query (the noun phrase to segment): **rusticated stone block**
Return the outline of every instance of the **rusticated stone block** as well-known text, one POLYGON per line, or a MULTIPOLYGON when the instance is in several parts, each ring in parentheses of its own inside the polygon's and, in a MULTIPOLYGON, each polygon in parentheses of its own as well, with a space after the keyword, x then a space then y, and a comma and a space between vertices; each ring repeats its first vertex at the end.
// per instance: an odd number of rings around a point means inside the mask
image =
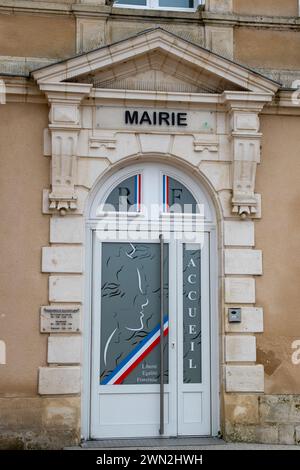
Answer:
POLYGON ((83 294, 83 280, 82 276, 75 275, 73 276, 49 276, 49 302, 82 302, 83 294))
POLYGON ((264 371, 263 366, 259 365, 243 365, 245 366, 237 365, 227 365, 225 373, 226 373, 226 392, 264 392, 264 371))
POLYGON ((65 217, 57 216, 53 216, 50 220, 50 243, 82 243, 84 238, 84 224, 82 218, 77 216, 71 216, 65 217))
POLYGON ((81 273, 83 269, 83 257, 82 248, 78 246, 74 247, 66 246, 60 247, 62 246, 56 247, 44 247, 42 250, 42 272, 65 273, 81 273))
POLYGON ((292 424, 283 424, 285 425, 280 425, 278 429, 279 431, 279 444, 288 445, 294 445, 295 443, 295 426, 292 424))
POLYGON ((239 362, 256 361, 256 340, 255 336, 245 335, 227 335, 225 339, 225 352, 226 362, 239 362))
POLYGON ((65 364, 76 364, 80 363, 81 359, 81 341, 82 341, 80 336, 51 335, 48 339, 48 363, 65 364))
POLYGON ((277 444, 279 439, 279 435, 278 428, 276 425, 270 425, 268 426, 262 426, 257 428, 256 430, 257 442, 265 444, 277 444))
POLYGON ((229 323, 228 318, 228 308, 225 309, 225 326, 226 332, 235 333, 260 333, 264 331, 263 316, 263 309, 256 307, 241 307, 242 319, 241 323, 229 323))
POLYGON ((0 414, 1 418, 0 429, 0 449, 10 449, 14 450, 21 449, 61 449, 65 447, 78 445, 80 438, 80 413, 81 401, 80 397, 52 397, 12 398, 9 399, 5 398, 0 399, 0 414))
POLYGON ((226 249, 225 252, 225 274, 258 275, 262 275, 262 254, 260 250, 242 249, 226 249))
POLYGON ((226 441, 237 442, 242 442, 253 443, 257 442, 256 429, 257 429, 255 425, 233 424, 226 420, 225 427, 225 436, 224 436, 226 441))
POLYGON ((300 424, 300 397, 292 395, 266 395, 260 397, 260 414, 262 422, 268 423, 295 424, 300 424))
POLYGON ((258 396, 249 394, 225 394, 224 403, 225 419, 233 424, 259 424, 259 417, 258 396))
POLYGON ((225 303, 240 303, 245 304, 250 303, 255 303, 255 280, 252 278, 231 278, 227 277, 225 280, 225 303))
POLYGON ((254 246, 255 242, 254 231, 254 221, 224 221, 224 244, 227 246, 254 246))
POLYGON ((39 395, 60 395, 76 394, 80 393, 80 367, 74 366, 67 366, 63 367, 39 367, 39 395))
POLYGON ((278 426, 274 425, 260 425, 234 424, 226 421, 225 430, 225 438, 227 441, 238 442, 254 443, 269 444, 276 444, 280 443, 279 431, 278 426))
POLYGON ((297 445, 300 445, 300 426, 296 426, 295 431, 295 440, 297 445))

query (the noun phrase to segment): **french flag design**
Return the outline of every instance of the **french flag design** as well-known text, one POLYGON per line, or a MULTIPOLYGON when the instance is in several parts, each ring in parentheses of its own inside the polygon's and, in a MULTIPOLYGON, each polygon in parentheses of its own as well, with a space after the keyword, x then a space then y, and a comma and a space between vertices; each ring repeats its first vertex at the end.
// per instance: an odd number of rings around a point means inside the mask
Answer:
POLYGON ((135 178, 135 201, 134 203, 137 209, 137 212, 140 212, 141 208, 141 174, 137 174, 134 178, 135 178))
POLYGON ((163 175, 163 208, 164 212, 168 212, 169 210, 169 177, 165 175, 163 175))
MULTIPOLYGON (((121 384, 130 373, 138 366, 142 361, 160 342, 160 324, 158 324, 132 351, 108 376, 101 381, 101 385, 116 385, 121 384)), ((164 316, 164 336, 167 336, 169 327, 168 316, 164 316)))

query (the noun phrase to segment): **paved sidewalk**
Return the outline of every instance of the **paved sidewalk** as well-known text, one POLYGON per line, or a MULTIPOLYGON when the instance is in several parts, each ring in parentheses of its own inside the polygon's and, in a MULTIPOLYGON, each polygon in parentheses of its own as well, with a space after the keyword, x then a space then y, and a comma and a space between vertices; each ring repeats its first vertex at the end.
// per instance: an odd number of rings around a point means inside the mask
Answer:
POLYGON ((108 451, 131 450, 159 450, 163 451, 168 450, 280 450, 300 450, 300 446, 292 445, 251 444, 241 443, 228 443, 220 439, 204 439, 186 438, 184 439, 165 439, 154 441, 156 440, 122 440, 93 441, 83 442, 81 446, 68 448, 65 450, 91 450, 108 451))
MULTIPOLYGON (((227 443, 223 445, 196 446, 172 447, 160 447, 140 448, 136 447, 124 448, 120 448, 117 450, 180 450, 240 450, 300 450, 300 446, 292 445, 275 445, 257 444, 231 443, 227 443)), ((116 450, 116 448, 101 448, 101 450, 116 450)))

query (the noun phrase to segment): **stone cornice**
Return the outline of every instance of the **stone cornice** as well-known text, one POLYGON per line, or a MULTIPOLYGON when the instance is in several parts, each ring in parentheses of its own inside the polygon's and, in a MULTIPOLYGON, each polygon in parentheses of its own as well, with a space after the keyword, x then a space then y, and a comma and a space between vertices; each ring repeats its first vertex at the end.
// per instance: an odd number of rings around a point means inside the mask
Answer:
MULTIPOLYGON (((20 102, 43 103, 48 103, 47 99, 43 92, 39 89, 37 85, 30 80, 24 77, 10 76, 0 74, 0 79, 4 80, 6 85, 7 102, 20 102)), ((292 95, 295 91, 281 90, 272 102, 266 104, 261 112, 264 115, 276 114, 285 115, 300 115, 300 105, 293 104, 292 99, 292 95)), ((98 92, 95 89, 91 91, 91 97, 96 98, 101 95, 101 99, 110 99, 124 101, 124 93, 120 90, 102 90, 98 92)), ((220 96, 211 94, 205 96, 195 94, 193 101, 209 106, 219 105, 222 100, 220 96)), ((192 98, 190 94, 180 95, 176 94, 176 99, 183 103, 190 103, 192 98)), ((157 93, 145 92, 144 97, 145 103, 155 99, 159 99, 157 93)), ((132 91, 129 97, 126 91, 126 99, 135 101, 137 92, 132 91)), ((165 96, 162 92, 162 100, 165 101, 165 96)), ((172 100, 172 96, 169 96, 170 100, 172 100)))
POLYGON ((260 28, 262 27, 296 29, 300 29, 300 17, 278 17, 274 16, 254 15, 256 16, 250 15, 226 14, 218 14, 207 12, 201 12, 201 16, 204 23, 217 25, 224 26, 241 26, 256 27, 260 28))
POLYGON ((47 100, 45 96, 33 81, 28 79, 24 77, 10 76, 4 74, 0 74, 0 79, 4 81, 6 89, 6 102, 18 102, 43 103, 47 103, 47 100))
POLYGON ((71 5, 51 2, 37 2, 29 0, 0 0, 0 12, 9 13, 20 13, 39 14, 43 13, 48 14, 64 14, 69 15, 72 11, 71 5))
POLYGON ((0 0, 0 12, 8 13, 49 14, 71 15, 77 17, 94 17, 92 18, 104 17, 121 18, 132 21, 136 21, 141 18, 145 21, 157 20, 162 19, 172 21, 173 19, 184 22, 194 22, 198 23, 218 26, 244 26, 262 28, 260 27, 286 29, 300 29, 300 17, 281 17, 258 15, 254 16, 250 15, 227 14, 215 13, 200 10, 189 12, 154 10, 146 10, 112 7, 104 5, 88 4, 63 4, 52 2, 37 2, 29 0, 0 0))

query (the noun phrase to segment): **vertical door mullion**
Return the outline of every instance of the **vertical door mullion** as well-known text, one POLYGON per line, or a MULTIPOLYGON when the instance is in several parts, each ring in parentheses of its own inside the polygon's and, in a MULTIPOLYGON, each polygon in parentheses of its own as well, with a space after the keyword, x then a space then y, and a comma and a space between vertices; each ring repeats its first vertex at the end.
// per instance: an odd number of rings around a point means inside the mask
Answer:
POLYGON ((179 426, 180 412, 179 408, 180 404, 180 382, 182 375, 182 370, 180 358, 182 357, 182 341, 180 341, 180 333, 182 326, 182 305, 180 304, 180 300, 182 296, 181 291, 182 287, 180 283, 181 275, 181 244, 178 239, 176 242, 176 264, 177 268, 176 291, 176 317, 177 339, 177 358, 177 363, 176 398, 177 420, 176 419, 177 431, 177 435, 179 435, 179 426))
POLYGON ((176 277, 176 245, 174 241, 170 239, 169 244, 169 381, 168 390, 170 403, 169 404, 169 421, 170 431, 169 435, 173 436, 177 435, 177 407, 176 396, 177 368, 177 364, 176 349, 177 345, 176 306, 176 295, 177 290, 176 277), (175 345, 175 349, 173 348, 173 344, 175 345))
MULTIPOLYGON (((164 420, 165 422, 164 413, 164 403, 165 399, 164 394, 164 307, 164 246, 164 239, 161 233, 159 237, 160 241, 160 426, 159 431, 160 435, 164 435, 164 420)), ((169 267, 167 265, 167 270, 169 267)))

